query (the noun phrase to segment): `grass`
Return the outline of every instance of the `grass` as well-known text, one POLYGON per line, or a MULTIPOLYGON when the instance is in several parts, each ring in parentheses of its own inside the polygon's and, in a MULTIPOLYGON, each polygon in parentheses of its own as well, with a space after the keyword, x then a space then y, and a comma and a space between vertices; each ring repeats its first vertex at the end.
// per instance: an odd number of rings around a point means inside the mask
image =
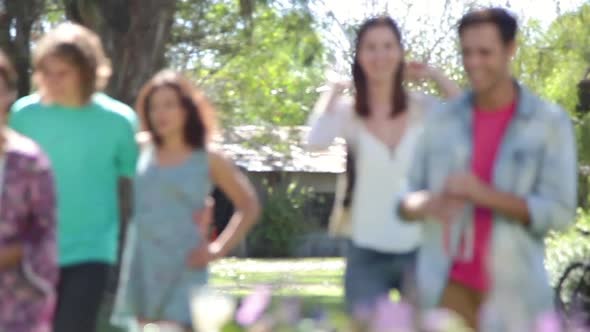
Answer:
MULTIPOLYGON (((341 284, 344 268, 344 261, 338 258, 316 259, 266 259, 262 260, 250 259, 240 259, 228 258, 211 265, 211 285, 221 290, 229 293, 239 298, 248 294, 257 286, 262 284, 272 286, 274 295, 278 298, 296 296, 302 299, 304 306, 321 306, 327 309, 337 311, 343 309, 342 297, 343 293, 341 284)), ((111 299, 107 299, 99 325, 98 332, 125 332, 108 325, 108 315, 111 299)))
POLYGON ((274 289, 273 294, 280 296, 301 296, 305 297, 312 296, 328 300, 330 298, 340 298, 342 294, 341 282, 344 264, 341 259, 302 259, 282 260, 226 259, 212 266, 211 270, 212 274, 211 285, 217 288, 238 296, 249 293, 255 287, 262 284, 271 285, 274 289))

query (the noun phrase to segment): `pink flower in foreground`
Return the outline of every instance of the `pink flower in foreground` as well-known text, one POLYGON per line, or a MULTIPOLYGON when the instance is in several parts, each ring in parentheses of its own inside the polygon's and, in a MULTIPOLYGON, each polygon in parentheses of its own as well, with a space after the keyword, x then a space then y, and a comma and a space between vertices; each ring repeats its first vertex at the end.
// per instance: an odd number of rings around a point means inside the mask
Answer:
POLYGON ((270 287, 266 286, 259 286, 254 291, 254 292, 245 298, 236 314, 236 321, 243 326, 249 326, 257 322, 263 315, 271 301, 272 292, 270 287))
POLYGON ((378 332, 395 331, 413 331, 413 311, 410 305, 403 302, 394 303, 387 295, 378 300, 375 307, 375 314, 372 326, 372 331, 378 332))
POLYGON ((547 312, 539 317, 536 321, 535 328, 535 332, 562 332, 560 317, 556 313, 552 312, 547 312))

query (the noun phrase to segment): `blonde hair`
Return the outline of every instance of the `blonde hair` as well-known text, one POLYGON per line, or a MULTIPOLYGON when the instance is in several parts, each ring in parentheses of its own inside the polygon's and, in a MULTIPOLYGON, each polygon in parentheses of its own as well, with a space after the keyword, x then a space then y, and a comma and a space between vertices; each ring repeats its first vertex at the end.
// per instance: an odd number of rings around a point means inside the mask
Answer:
POLYGON ((72 23, 63 23, 42 37, 35 50, 33 56, 33 63, 35 70, 35 75, 42 75, 44 62, 46 58, 54 56, 61 59, 78 68, 81 78, 81 85, 80 90, 82 98, 86 101, 89 100, 93 93, 105 88, 112 73, 110 62, 105 53, 100 39, 96 33, 80 25, 72 23))

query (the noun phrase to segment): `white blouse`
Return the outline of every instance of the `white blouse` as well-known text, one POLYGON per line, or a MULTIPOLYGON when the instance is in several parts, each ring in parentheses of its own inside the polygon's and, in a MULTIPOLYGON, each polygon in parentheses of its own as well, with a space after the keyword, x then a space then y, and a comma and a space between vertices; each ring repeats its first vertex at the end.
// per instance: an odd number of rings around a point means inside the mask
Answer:
POLYGON ((307 138, 308 149, 318 150, 328 148, 336 137, 343 137, 355 154, 356 181, 352 199, 351 214, 352 230, 351 239, 356 245, 366 248, 389 253, 404 253, 415 249, 420 245, 421 229, 419 224, 405 222, 399 219, 395 213, 395 199, 398 193, 404 190, 407 183, 407 174, 413 158, 413 151, 422 127, 423 112, 436 104, 436 98, 417 93, 410 93, 408 100, 409 122, 404 134, 396 148, 392 150, 370 132, 353 110, 353 101, 349 98, 343 97, 336 101, 332 110, 311 118, 311 129, 307 138))

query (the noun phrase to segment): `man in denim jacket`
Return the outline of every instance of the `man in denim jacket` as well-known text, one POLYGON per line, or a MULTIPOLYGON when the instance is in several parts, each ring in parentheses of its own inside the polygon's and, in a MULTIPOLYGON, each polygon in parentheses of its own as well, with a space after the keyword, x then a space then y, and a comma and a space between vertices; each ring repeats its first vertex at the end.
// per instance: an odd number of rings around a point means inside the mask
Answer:
POLYGON ((417 273, 418 301, 422 308, 444 307, 457 312, 474 328, 484 329, 480 313, 485 306, 487 329, 509 331, 498 325, 493 329, 487 323, 500 324, 499 317, 509 326, 524 331, 529 331, 533 320, 552 309, 553 298, 544 266, 544 239, 549 230, 564 230, 575 220, 577 175, 574 131, 568 115, 557 106, 542 100, 513 80, 510 70, 511 60, 516 51, 517 21, 503 9, 489 8, 468 13, 460 21, 459 32, 463 62, 472 90, 456 100, 449 102, 430 114, 415 155, 415 161, 409 176, 409 193, 400 199, 399 212, 405 220, 423 221, 423 244, 418 259, 417 273))

